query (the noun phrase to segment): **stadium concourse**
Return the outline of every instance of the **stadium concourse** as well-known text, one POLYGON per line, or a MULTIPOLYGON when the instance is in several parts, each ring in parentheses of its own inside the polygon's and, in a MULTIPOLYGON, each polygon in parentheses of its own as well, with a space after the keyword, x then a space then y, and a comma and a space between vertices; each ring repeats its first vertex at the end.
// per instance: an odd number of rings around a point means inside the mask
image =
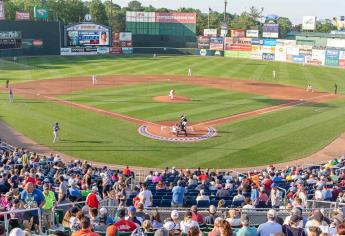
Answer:
POLYGON ((67 162, 60 159, 58 155, 43 156, 26 149, 11 146, 1 141, 0 150, 1 157, 0 182, 2 219, 7 230, 14 228, 10 235, 25 235, 14 233, 25 231, 29 236, 31 231, 38 234, 67 235, 142 235, 200 235, 200 231, 207 235, 219 235, 223 236, 236 235, 341 235, 345 234, 344 214, 345 206, 345 157, 336 158, 325 164, 301 168, 291 166, 284 169, 277 169, 272 165, 262 170, 234 175, 227 172, 217 172, 210 170, 178 170, 174 167, 159 171, 153 170, 148 174, 143 182, 136 182, 135 174, 128 166, 122 170, 116 170, 105 167, 101 168, 90 165, 87 161, 78 160, 67 162), (90 234, 92 230, 97 233, 90 234))

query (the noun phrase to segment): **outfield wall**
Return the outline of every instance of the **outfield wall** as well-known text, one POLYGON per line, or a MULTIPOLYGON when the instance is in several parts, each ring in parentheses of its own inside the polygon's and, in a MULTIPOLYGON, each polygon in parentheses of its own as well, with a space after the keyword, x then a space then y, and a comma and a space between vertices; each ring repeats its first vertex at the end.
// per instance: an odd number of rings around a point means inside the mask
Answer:
POLYGON ((63 31, 63 25, 58 22, 29 21, 1 21, 0 26, 0 40, 2 44, 0 51, 0 57, 28 56, 45 55, 60 55, 60 42, 63 31), (15 38, 10 35, 14 32, 18 35, 15 38), (15 46, 9 41, 16 40, 15 46))
POLYGON ((195 55, 204 56, 219 56, 239 58, 255 59, 257 60, 274 61, 287 62, 291 63, 304 64, 345 68, 345 40, 340 40, 328 39, 325 47, 300 44, 298 40, 275 39, 253 38, 212 38, 208 41, 203 37, 199 39, 198 44, 200 48, 195 50, 195 55))

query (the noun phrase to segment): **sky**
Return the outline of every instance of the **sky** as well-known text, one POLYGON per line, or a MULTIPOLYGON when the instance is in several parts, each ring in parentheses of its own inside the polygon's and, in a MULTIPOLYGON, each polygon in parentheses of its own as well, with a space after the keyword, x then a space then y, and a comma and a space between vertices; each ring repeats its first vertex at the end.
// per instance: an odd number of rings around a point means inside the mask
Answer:
MULTIPOLYGON (((232 13, 240 13, 248 9, 252 6, 259 8, 264 7, 264 14, 276 14, 280 16, 288 17, 294 24, 301 24, 303 16, 316 16, 320 19, 331 18, 335 16, 340 16, 345 15, 345 0, 228 0, 228 12, 232 13)), ((200 9, 203 12, 208 12, 209 7, 214 10, 220 12, 224 12, 224 0, 138 0, 145 6, 152 5, 157 8, 164 7, 172 9, 176 9, 182 7, 191 7, 200 9)), ((113 2, 122 6, 126 6, 130 0, 113 0, 113 2)))

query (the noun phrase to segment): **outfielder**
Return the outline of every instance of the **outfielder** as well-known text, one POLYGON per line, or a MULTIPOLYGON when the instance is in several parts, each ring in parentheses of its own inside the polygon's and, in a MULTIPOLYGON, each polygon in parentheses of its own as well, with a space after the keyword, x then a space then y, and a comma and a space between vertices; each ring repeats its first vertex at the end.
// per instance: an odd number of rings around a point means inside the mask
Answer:
POLYGON ((276 79, 276 71, 274 70, 273 69, 272 74, 273 78, 276 79))
POLYGON ((9 102, 12 103, 13 103, 14 99, 14 96, 12 88, 10 86, 9 91, 9 102))
POLYGON ((54 135, 53 143, 56 143, 57 142, 59 138, 58 133, 60 129, 59 123, 57 121, 53 126, 53 137, 54 135))
POLYGON ((93 85, 94 85, 98 83, 97 79, 95 75, 92 75, 92 81, 93 85))
POLYGON ((190 67, 188 70, 188 76, 191 77, 192 75, 192 69, 190 67))
POLYGON ((308 84, 306 91, 309 92, 314 92, 313 86, 310 84, 308 84))
POLYGON ((170 90, 169 95, 170 99, 173 100, 175 99, 175 90, 170 90))

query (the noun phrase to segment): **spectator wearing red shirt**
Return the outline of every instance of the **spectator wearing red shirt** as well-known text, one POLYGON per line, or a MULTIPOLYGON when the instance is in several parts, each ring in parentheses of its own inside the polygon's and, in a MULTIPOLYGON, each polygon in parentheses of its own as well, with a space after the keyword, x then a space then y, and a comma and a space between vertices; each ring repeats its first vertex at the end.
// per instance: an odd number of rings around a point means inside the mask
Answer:
POLYGON ((208 175, 203 172, 201 172, 201 175, 199 177, 199 181, 206 181, 208 179, 208 175))
POLYGON ((120 220, 113 224, 108 227, 106 233, 107 236, 116 236, 117 234, 117 232, 132 232, 137 229, 137 225, 133 222, 125 219, 126 214, 125 209, 120 209, 118 213, 120 220))
POLYGON ((199 225, 203 225, 204 223, 204 217, 199 213, 198 212, 197 206, 195 205, 194 204, 191 208, 192 216, 192 220, 193 220, 197 222, 198 222, 199 225))
POLYGON ((129 166, 125 166, 127 167, 123 170, 123 175, 125 175, 127 177, 131 176, 131 169, 130 171, 129 166))
POLYGON ((86 216, 84 216, 80 224, 82 229, 73 233, 72 232, 72 236, 81 236, 85 235, 90 236, 101 236, 97 233, 93 232, 92 233, 91 226, 90 218, 86 216))
POLYGON ((26 185, 28 183, 32 183, 34 186, 35 188, 36 184, 36 180, 33 176, 33 175, 28 172, 26 172, 25 175, 24 185, 26 185))
POLYGON ((92 187, 91 193, 88 194, 86 199, 86 203, 89 207, 90 208, 94 208, 98 209, 99 205, 99 202, 97 194, 98 193, 98 189, 95 185, 94 187, 92 187))

